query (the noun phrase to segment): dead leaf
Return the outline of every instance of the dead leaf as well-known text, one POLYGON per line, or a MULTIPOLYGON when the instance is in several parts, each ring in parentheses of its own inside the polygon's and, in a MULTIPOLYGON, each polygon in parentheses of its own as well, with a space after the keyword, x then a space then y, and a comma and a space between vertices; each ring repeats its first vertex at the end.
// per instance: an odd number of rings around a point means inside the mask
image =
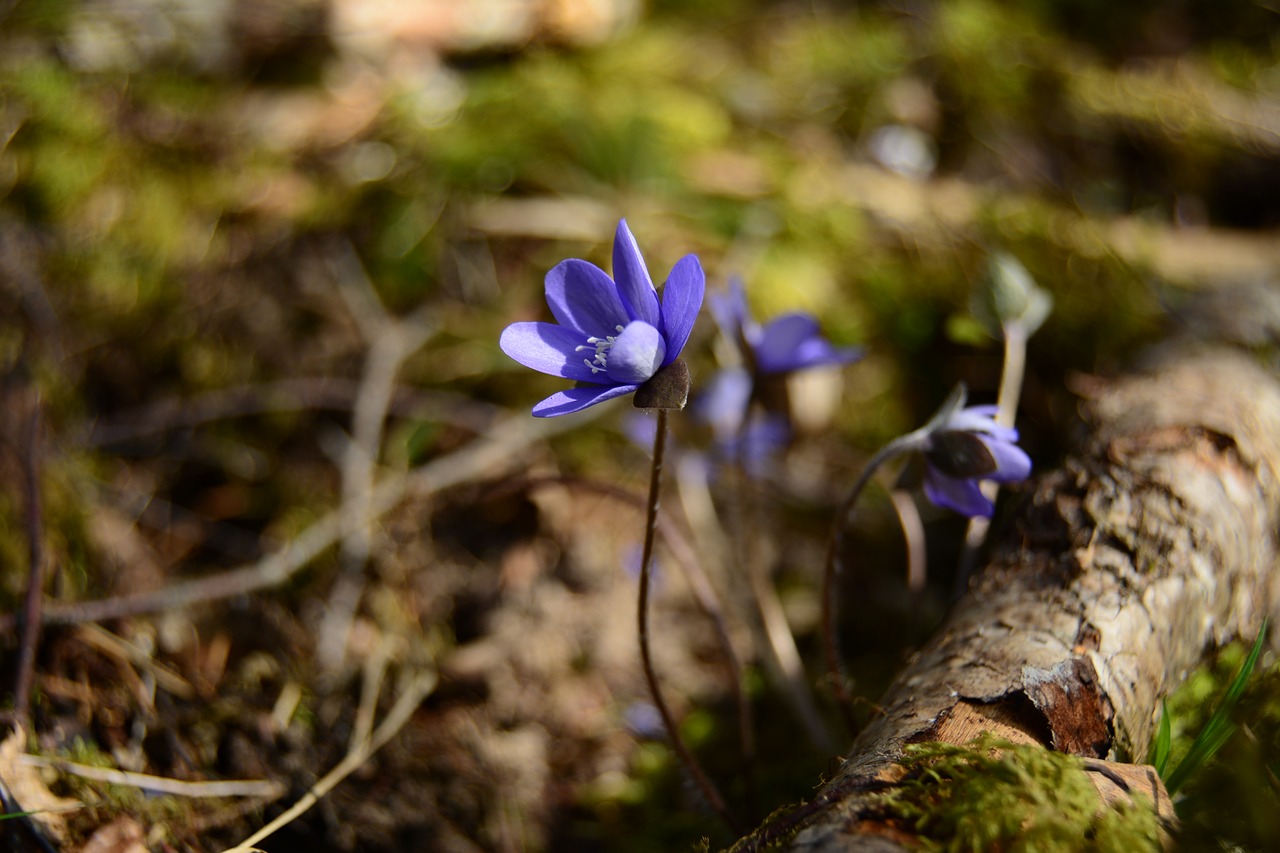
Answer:
POLYGON ((52 793, 42 780, 39 769, 22 763, 20 758, 24 751, 26 736, 21 728, 16 728, 0 745, 0 775, 17 805, 23 812, 33 812, 31 816, 45 833, 60 842, 65 841, 67 833, 66 823, 61 812, 78 808, 84 805, 75 799, 60 797, 52 793))
POLYGON ((129 816, 123 816, 98 828, 83 847, 81 853, 149 853, 145 840, 145 834, 142 826, 129 816))

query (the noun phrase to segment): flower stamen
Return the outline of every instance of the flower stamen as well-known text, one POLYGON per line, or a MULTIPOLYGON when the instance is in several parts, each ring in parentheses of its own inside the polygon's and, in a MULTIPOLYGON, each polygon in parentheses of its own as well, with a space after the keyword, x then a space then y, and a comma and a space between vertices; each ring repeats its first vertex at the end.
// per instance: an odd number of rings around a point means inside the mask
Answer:
MULTIPOLYGON (((610 335, 603 338, 592 336, 588 337, 586 344, 575 347, 575 352, 594 349, 594 359, 583 359, 586 367, 590 369, 593 375, 607 370, 607 353, 616 342, 617 335, 610 335)), ((615 330, 619 335, 625 328, 621 325, 616 325, 615 330)))

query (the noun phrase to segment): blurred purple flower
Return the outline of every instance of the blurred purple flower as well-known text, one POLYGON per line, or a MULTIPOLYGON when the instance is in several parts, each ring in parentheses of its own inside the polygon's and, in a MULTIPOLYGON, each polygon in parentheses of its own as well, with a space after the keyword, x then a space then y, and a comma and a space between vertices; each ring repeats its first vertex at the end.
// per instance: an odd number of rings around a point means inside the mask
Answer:
POLYGON ((603 401, 634 392, 662 368, 676 361, 686 343, 704 299, 705 278, 697 256, 690 254, 680 259, 672 269, 660 301, 642 256, 625 220, 618 223, 613 249, 613 279, 595 265, 580 259, 563 260, 545 276, 546 300, 557 323, 517 322, 504 329, 499 345, 510 358, 537 371, 578 381, 578 386, 551 395, 533 407, 533 415, 543 418, 577 412, 603 401))
POLYGON ((754 381, 749 371, 740 367, 722 369, 714 374, 695 405, 694 415, 710 427, 716 455, 725 460, 741 463, 750 476, 764 476, 773 456, 785 446, 792 436, 787 418, 779 414, 763 412, 749 414, 754 381))
POLYGON ((995 506, 982 493, 979 482, 983 480, 1006 483, 1024 480, 1031 472, 1031 460, 1016 444, 1019 435, 1016 429, 999 425, 994 421, 998 408, 994 404, 964 408, 956 407, 950 412, 944 412, 934 425, 926 427, 922 447, 926 463, 924 490, 929 500, 937 506, 950 509, 967 516, 991 517, 995 506))
MULTIPOLYGON (((623 554, 620 562, 625 575, 632 580, 638 582, 642 573, 643 548, 638 543, 627 547, 623 554)), ((661 561, 655 555, 650 566, 651 572, 650 580, 654 587, 660 589, 663 582, 663 574, 661 561)))
POLYGON ((653 704, 646 702, 634 702, 626 708, 623 715, 628 728, 636 738, 651 740, 657 740, 665 737, 665 726, 662 719, 661 713, 653 704))
POLYGON ((861 349, 836 347, 821 336, 818 320, 806 313, 788 313, 761 325, 751 317, 742 282, 732 279, 728 292, 711 296, 711 310, 723 334, 740 348, 745 366, 723 369, 713 377, 695 409, 697 416, 711 427, 718 453, 725 458, 740 461, 753 476, 763 474, 771 456, 785 446, 791 437, 790 422, 786 415, 785 395, 779 405, 777 390, 786 386, 778 382, 791 372, 820 366, 846 364, 861 358, 861 349), (752 403, 764 411, 752 413, 752 403))
POLYGON ((693 411, 694 416, 711 428, 713 438, 718 444, 735 440, 741 432, 753 391, 753 378, 746 368, 732 367, 718 370, 705 385, 704 390, 695 403, 693 411))
POLYGON ((742 283, 733 279, 728 293, 713 295, 711 299, 712 312, 723 333, 732 340, 738 342, 750 364, 757 373, 765 375, 784 373, 824 365, 847 364, 859 359, 863 353, 860 349, 836 347, 821 336, 818 321, 810 314, 798 312, 781 315, 760 326, 750 315, 742 283))

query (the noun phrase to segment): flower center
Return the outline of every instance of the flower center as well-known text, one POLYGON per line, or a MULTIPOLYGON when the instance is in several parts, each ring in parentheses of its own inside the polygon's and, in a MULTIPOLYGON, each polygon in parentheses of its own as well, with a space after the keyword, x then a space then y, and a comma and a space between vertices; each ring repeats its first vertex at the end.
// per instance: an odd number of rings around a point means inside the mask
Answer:
MULTIPOLYGON (((604 372, 607 368, 607 354, 616 342, 617 335, 610 335, 603 338, 592 336, 587 338, 587 344, 575 347, 576 352, 594 349, 594 359, 584 359, 584 363, 594 374, 604 372)), ((616 325, 615 330, 619 335, 625 328, 621 325, 616 325)))

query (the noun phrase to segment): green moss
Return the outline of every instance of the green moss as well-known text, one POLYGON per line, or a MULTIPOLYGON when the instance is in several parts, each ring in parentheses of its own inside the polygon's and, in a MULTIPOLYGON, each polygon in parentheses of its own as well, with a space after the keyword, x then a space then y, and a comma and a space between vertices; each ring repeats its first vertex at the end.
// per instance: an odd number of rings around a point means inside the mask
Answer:
POLYGON ((1078 757, 1030 746, 1017 745, 985 734, 965 747, 933 742, 907 746, 901 763, 909 771, 905 781, 891 791, 876 797, 885 814, 922 838, 924 849, 943 851, 1076 851, 1084 849, 1119 853, 1158 847, 1157 818, 1145 799, 1124 807, 1099 811, 1097 795, 1078 757))

